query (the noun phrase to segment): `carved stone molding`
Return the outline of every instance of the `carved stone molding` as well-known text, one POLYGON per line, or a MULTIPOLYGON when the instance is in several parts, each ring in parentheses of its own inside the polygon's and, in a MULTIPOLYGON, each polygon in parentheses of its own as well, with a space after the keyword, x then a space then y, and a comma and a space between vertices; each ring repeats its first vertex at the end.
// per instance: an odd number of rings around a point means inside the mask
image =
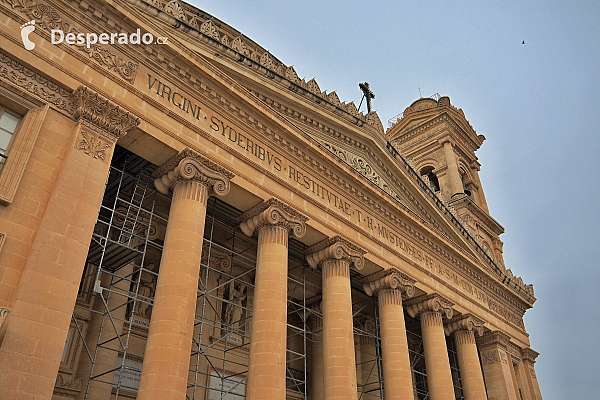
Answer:
POLYGON ((307 217, 275 198, 271 198, 253 207, 244 213, 239 218, 240 224, 240 228, 245 235, 251 236, 257 231, 266 226, 280 226, 286 229, 294 238, 302 238, 306 232, 306 225, 307 217))
POLYGON ((188 148, 182 151, 167 161, 153 173, 154 181, 155 186, 160 193, 167 194, 172 191, 177 183, 183 181, 196 181, 208 188, 209 195, 213 194, 223 196, 229 192, 230 188, 230 180, 235 176, 231 173, 213 162, 188 148))
POLYGON ((72 115, 74 111, 74 107, 71 97, 71 92, 67 89, 60 86, 24 66, 7 55, 0 53, 0 77, 30 93, 43 101, 48 103, 72 115))
POLYGON ((74 398, 81 392, 82 388, 82 383, 83 379, 80 378, 69 380, 71 378, 64 376, 60 372, 57 376, 54 389, 54 394, 74 398))
POLYGON ((481 354, 481 361, 483 365, 488 365, 493 364, 497 362, 499 362, 499 358, 498 353, 496 350, 491 350, 489 351, 483 351, 479 354, 481 354))
POLYGON ((413 318, 414 318, 428 312, 436 312, 448 319, 452 317, 453 312, 452 307, 455 304, 436 293, 425 295, 410 300, 405 303, 408 314, 413 318))
POLYGON ((208 246, 204 246, 202 252, 201 263, 205 265, 210 265, 211 268, 221 271, 228 271, 231 266, 231 257, 223 252, 213 247, 210 248, 210 252, 208 246))
MULTIPOLYGON (((93 127, 101 128, 96 132, 103 135, 104 139, 112 141, 114 143, 128 131, 139 125, 140 119, 92 90, 84 86, 79 86, 73 93, 71 97, 74 107, 74 111, 73 115, 75 119, 86 122, 93 127)), ((102 146, 97 141, 97 139, 87 138, 83 148, 88 149, 93 152, 98 152, 98 146, 102 146)))
POLYGON ((395 268, 390 268, 367 276, 362 279, 363 287, 366 294, 370 296, 384 290, 396 290, 402 293, 405 293, 407 298, 414 296, 414 283, 417 281, 395 268))
POLYGON ((536 359, 539 355, 539 353, 534 350, 530 348, 522 348, 520 352, 523 361, 532 365, 534 364, 536 359))
POLYGON ((11 311, 11 309, 4 307, 0 307, 0 327, 8 315, 11 311))
POLYGON ((477 339, 477 344, 479 349, 482 350, 493 348, 499 348, 506 351, 508 344, 510 340, 510 336, 500 331, 491 331, 485 333, 481 338, 477 339))
MULTIPOLYGON (((35 0, 0 0, 0 2, 7 4, 14 9, 19 9, 30 20, 36 20, 35 26, 48 32, 47 37, 52 29, 59 29, 66 35, 72 33, 76 35, 80 33, 86 33, 72 23, 64 20, 60 12, 53 7, 35 0)), ((92 60, 101 65, 109 70, 113 70, 129 83, 133 83, 138 68, 138 64, 125 59, 108 47, 100 44, 92 44, 88 46, 84 43, 75 43, 71 46, 84 53, 92 60)))
POLYGON ((444 329, 446 335, 449 336, 459 331, 471 331, 478 334, 479 336, 483 336, 484 321, 471 314, 462 314, 464 315, 457 316, 453 318, 445 324, 444 329))
POLYGON ((339 236, 336 236, 322 241, 310 247, 305 250, 306 258, 309 265, 313 268, 317 268, 323 261, 330 260, 341 260, 346 261, 357 270, 363 269, 364 263, 364 255, 366 251, 361 249, 357 246, 339 236))

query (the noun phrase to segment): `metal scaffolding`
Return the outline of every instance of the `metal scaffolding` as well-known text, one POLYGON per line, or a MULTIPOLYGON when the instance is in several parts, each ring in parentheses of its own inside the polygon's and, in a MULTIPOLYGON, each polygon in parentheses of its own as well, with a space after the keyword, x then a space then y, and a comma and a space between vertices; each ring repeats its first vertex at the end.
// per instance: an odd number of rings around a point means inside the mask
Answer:
MULTIPOLYGON (((254 277, 256 270, 256 237, 248 238, 238 230, 240 211, 216 199, 211 199, 208 206, 203 254, 200 275, 187 397, 191 400, 203 399, 207 390, 209 399, 244 399, 249 354, 250 328, 252 317, 252 300, 254 292, 254 277)), ((309 268, 303 256, 304 245, 290 238, 289 243, 288 276, 288 299, 286 375, 287 394, 305 400, 308 391, 307 348, 310 331, 306 321, 311 313, 306 304, 306 276, 314 273, 309 268)))
MULTIPOLYGON (((115 152, 82 278, 64 355, 60 373, 68 370, 83 383, 81 388, 84 399, 135 398, 137 392, 171 198, 155 191, 151 174, 157 167, 117 145, 115 152)), ((194 332, 186 397, 191 400, 232 400, 245 398, 256 265, 257 238, 244 236, 238 228, 241 211, 213 197, 208 201, 194 325, 194 332)), ((322 318, 319 307, 314 307, 315 301, 320 301, 321 271, 310 268, 305 259, 305 245, 295 239, 289 239, 288 275, 286 379, 287 398, 308 399, 313 377, 309 376, 311 347, 322 340, 321 331, 314 328, 314 318, 322 318)), ((351 271, 358 400, 384 399, 377 299, 364 294, 359 272, 351 271)), ((428 399, 427 380, 419 321, 405 315, 415 396, 419 400, 428 399)), ((456 398, 463 399, 453 339, 447 339, 456 398)))
POLYGON ((151 176, 155 166, 117 146, 106 183, 104 195, 89 249, 71 325, 75 333, 70 339, 84 347, 79 357, 76 374, 83 382, 84 399, 97 397, 100 393, 117 398, 124 394, 130 396, 135 393, 144 347, 139 345, 139 336, 147 329, 148 313, 152 304, 153 284, 156 280, 162 243, 158 238, 161 225, 166 227, 166 219, 155 212, 157 196, 151 176))

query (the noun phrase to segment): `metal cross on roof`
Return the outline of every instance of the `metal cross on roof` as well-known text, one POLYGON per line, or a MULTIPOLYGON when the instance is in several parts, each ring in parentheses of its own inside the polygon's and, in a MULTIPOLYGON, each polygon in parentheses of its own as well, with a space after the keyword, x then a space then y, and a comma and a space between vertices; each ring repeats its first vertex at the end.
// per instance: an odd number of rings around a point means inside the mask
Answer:
POLYGON ((363 83, 359 83, 359 87, 362 91, 363 93, 363 97, 359 105, 359 111, 365 96, 367 100, 367 109, 368 113, 370 113, 372 109, 371 100, 375 98, 375 96, 374 92, 370 89, 368 81, 363 83))

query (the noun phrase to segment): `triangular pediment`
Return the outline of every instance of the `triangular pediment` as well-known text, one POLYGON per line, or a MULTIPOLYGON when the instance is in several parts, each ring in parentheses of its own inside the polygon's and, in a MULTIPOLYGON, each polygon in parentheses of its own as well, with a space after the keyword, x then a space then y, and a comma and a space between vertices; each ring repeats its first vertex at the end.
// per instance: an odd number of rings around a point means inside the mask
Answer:
MULTIPOLYGON (((354 103, 341 102, 336 93, 322 91, 315 79, 300 79, 293 66, 285 66, 267 51, 263 51, 252 41, 209 15, 185 14, 186 25, 171 24, 148 11, 149 3, 125 4, 137 11, 128 16, 153 29, 175 39, 163 53, 175 60, 181 54, 181 61, 187 60, 189 66, 168 72, 185 78, 187 69, 210 78, 213 88, 203 88, 204 92, 225 108, 230 107, 226 98, 230 97, 247 109, 236 115, 252 115, 259 120, 277 121, 298 138, 308 136, 329 151, 320 157, 340 159, 356 174, 356 179, 365 180, 377 188, 380 197, 385 199, 383 213, 404 214, 424 237, 432 239, 436 236, 448 246, 463 249, 460 253, 470 259, 479 259, 481 263, 494 269, 495 265, 441 200, 433 193, 405 159, 387 142, 381 121, 375 112, 365 115, 358 112, 354 103), (207 58, 206 45, 212 51, 218 47, 223 54, 236 55, 223 61, 224 57, 207 58), (252 63, 252 68, 239 72, 236 67, 252 63), (289 87, 291 83, 298 86, 288 91, 280 89, 282 85, 289 87), (191 22, 199 27, 190 34, 191 22), (188 45, 192 38, 197 45, 188 45)), ((175 18, 182 18, 179 7, 173 3, 167 11, 164 0, 159 0, 163 11, 175 18)), ((167 71, 174 61, 162 60, 167 71)), ((178 3, 186 14, 190 6, 184 3, 178 3)), ((374 195, 368 200, 376 203, 379 199, 374 195)))

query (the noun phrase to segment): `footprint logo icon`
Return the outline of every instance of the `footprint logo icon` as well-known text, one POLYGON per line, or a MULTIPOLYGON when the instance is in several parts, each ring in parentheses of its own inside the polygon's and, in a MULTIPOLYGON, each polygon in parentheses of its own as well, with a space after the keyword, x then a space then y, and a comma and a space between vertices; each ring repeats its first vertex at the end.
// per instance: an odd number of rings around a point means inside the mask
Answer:
POLYGON ((29 38, 29 34, 33 32, 35 29, 35 20, 31 20, 20 27, 21 31, 21 35, 24 46, 27 50, 31 50, 34 49, 35 45, 29 38))

